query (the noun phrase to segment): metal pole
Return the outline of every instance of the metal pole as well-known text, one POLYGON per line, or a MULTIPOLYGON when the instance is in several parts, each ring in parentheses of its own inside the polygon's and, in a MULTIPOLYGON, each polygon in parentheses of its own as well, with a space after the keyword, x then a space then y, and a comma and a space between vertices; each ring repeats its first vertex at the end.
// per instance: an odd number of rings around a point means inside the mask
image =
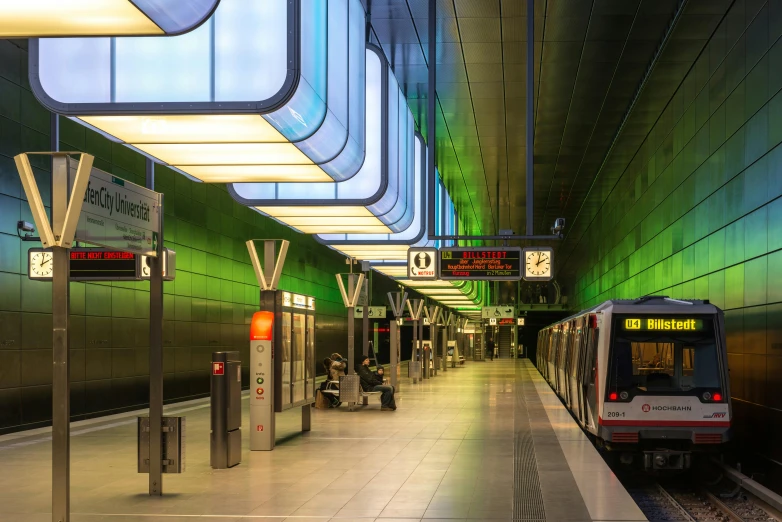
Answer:
POLYGON ((395 387, 398 385, 397 366, 398 368, 398 350, 397 346, 399 334, 399 327, 395 319, 391 321, 390 334, 390 377, 391 385, 395 387))
MULTIPOLYGON (((437 374, 437 370, 438 370, 436 362, 437 342, 437 319, 433 313, 430 319, 430 341, 432 357, 433 364, 432 364, 435 377, 437 374)), ((435 309, 435 314, 440 312, 435 309)))
POLYGON ((527 0, 527 60, 526 83, 526 177, 526 231, 528 235, 532 235, 534 231, 533 221, 534 217, 533 208, 534 174, 533 152, 534 140, 534 29, 534 0, 527 0))
MULTIPOLYGON (((417 356, 418 344, 418 333, 417 320, 413 319, 413 346, 411 359, 409 367, 412 372, 413 383, 416 383, 418 379, 418 372, 416 368, 416 364, 420 365, 420 361, 416 360, 417 356)), ((417 299, 412 302, 417 304, 417 299)))
POLYGON ((503 235, 439 235, 429 234, 428 237, 431 240, 451 240, 456 241, 479 240, 487 241, 490 240, 503 240, 507 241, 528 240, 563 240, 563 235, 527 235, 525 234, 503 235))
POLYGON ((447 319, 445 313, 446 312, 442 312, 442 316, 446 322, 443 327, 442 333, 441 346, 442 357, 441 362, 441 368, 443 372, 447 372, 447 341, 448 337, 447 324, 447 319))
MULTIPOLYGON (((422 373, 423 379, 429 379, 428 356, 424 347, 423 343, 424 339, 423 332, 424 328, 424 324, 423 317, 419 317, 419 336, 421 347, 421 363, 422 373)), ((426 305, 424 302, 424 308, 426 305)))
POLYGON ((435 190, 436 176, 435 172, 436 142, 436 42, 436 8, 437 0, 429 0, 428 11, 429 15, 428 26, 428 58, 428 76, 427 121, 427 145, 428 149, 427 162, 427 197, 428 203, 427 207, 428 225, 427 230, 430 237, 436 234, 435 225, 435 190))
MULTIPOLYGON (((348 375, 353 375, 355 368, 354 342, 355 318, 355 310, 354 306, 348 306, 348 313, 348 375)), ((348 278, 348 295, 351 300, 354 294, 354 281, 352 271, 348 278)))
MULTIPOLYGON (((364 289, 366 297, 366 301, 364 304, 364 312, 362 322, 362 331, 363 355, 368 356, 369 332, 369 307, 370 303, 368 278, 369 272, 365 272, 364 285, 364 289)), ((376 365, 377 363, 377 347, 374 347, 374 355, 376 359, 376 365)))
MULTIPOLYGON (((163 404, 163 279, 162 275, 163 265, 163 210, 161 205, 160 213, 161 219, 157 248, 157 257, 150 257, 150 313, 149 392, 149 416, 150 420, 149 455, 150 460, 149 473, 149 495, 162 496, 162 426, 163 404)), ((146 159, 146 187, 154 190, 154 162, 150 159, 146 159)))
MULTIPOLYGON (((53 276, 52 289, 53 343, 52 410, 52 522, 68 522, 70 518, 70 434, 69 429, 70 415, 69 348, 69 249, 55 246, 52 250, 53 276)), ((54 156, 52 166, 52 228, 56 238, 62 232, 68 205, 68 159, 64 156, 54 156)))

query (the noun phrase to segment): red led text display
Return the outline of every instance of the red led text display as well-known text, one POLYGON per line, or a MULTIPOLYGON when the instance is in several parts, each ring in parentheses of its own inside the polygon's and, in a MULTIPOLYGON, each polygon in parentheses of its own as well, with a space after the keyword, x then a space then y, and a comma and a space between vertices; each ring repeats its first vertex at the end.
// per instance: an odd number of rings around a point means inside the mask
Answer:
POLYGON ((439 251, 440 278, 444 280, 521 280, 521 249, 512 247, 498 248, 490 248, 444 248, 439 251))

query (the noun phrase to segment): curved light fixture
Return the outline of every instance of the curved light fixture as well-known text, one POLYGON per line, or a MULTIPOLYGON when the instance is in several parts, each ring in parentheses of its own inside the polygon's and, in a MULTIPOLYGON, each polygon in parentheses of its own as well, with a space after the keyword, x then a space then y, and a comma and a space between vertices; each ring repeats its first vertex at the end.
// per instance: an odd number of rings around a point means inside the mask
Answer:
POLYGON ((48 36, 70 36, 177 35, 193 30, 211 15, 220 0, 18 0, 10 0, 0 3, 0 38, 24 38, 48 36))
MULTIPOLYGON (((383 234, 320 234, 315 236, 316 240, 347 256, 372 262, 373 269, 396 280, 400 284, 412 288, 431 299, 452 306, 475 306, 478 296, 474 293, 482 284, 468 281, 416 281, 407 279, 407 250, 413 246, 440 246, 440 242, 427 239, 426 204, 428 200, 426 196, 426 170, 427 148, 421 135, 416 132, 415 141, 415 163, 413 191, 414 207, 414 215, 409 227, 397 233, 383 234)), ((436 189, 436 199, 441 202, 437 207, 443 212, 451 212, 451 217, 436 215, 436 226, 443 227, 443 234, 450 234, 456 232, 451 229, 456 221, 455 209, 438 175, 438 181, 436 189)))
POLYGON ((276 181, 331 183, 352 178, 359 171, 364 153, 364 85, 365 13, 360 0, 223 0, 208 21, 191 33, 170 38, 76 38, 31 40, 30 49, 30 82, 36 96, 47 108, 73 118, 167 166, 205 182, 276 181))
POLYGON ((413 117, 406 103, 406 99, 380 50, 370 44, 366 52, 366 153, 360 170, 352 179, 336 183, 311 183, 306 185, 291 183, 235 183, 228 186, 229 193, 240 203, 254 207, 269 216, 304 233, 377 233, 386 234, 407 229, 414 219, 413 199, 414 145, 413 117))

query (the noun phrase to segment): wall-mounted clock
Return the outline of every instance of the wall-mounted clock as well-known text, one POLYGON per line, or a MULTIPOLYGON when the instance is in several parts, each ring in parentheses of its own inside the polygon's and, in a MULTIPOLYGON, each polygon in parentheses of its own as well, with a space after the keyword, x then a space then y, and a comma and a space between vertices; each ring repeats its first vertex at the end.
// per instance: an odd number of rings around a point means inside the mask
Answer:
POLYGON ((39 249, 30 249, 28 252, 28 278, 36 280, 51 280, 53 272, 53 256, 51 250, 39 249))
POLYGON ((523 279, 527 281, 550 281, 553 277, 553 248, 549 247, 529 247, 523 249, 522 255, 524 266, 523 279))

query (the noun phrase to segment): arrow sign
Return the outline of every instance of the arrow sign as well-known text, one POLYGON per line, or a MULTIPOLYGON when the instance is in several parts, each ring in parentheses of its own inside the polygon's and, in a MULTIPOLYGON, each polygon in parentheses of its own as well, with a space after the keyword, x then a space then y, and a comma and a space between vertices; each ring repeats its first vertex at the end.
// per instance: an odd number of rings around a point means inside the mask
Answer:
POLYGON ((386 319, 386 310, 387 310, 385 306, 372 306, 368 307, 358 306, 355 309, 355 318, 364 318, 364 310, 368 310, 368 318, 379 319, 386 319))

